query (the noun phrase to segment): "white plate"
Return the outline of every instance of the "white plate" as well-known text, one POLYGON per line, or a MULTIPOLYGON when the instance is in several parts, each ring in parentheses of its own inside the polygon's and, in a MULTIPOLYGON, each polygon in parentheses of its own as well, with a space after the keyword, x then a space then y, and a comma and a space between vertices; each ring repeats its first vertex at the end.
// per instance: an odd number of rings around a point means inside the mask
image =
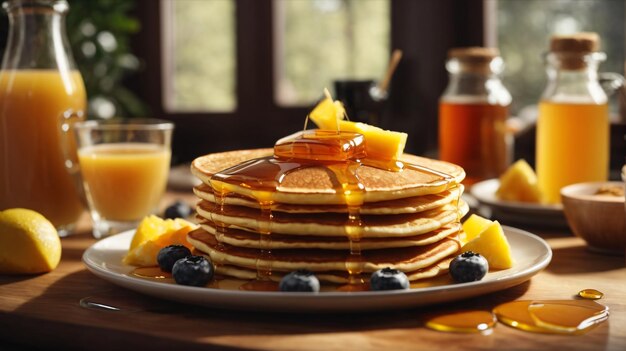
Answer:
POLYGON ((83 256, 83 261, 89 270, 96 275, 117 285, 145 294, 169 300, 218 308, 229 308, 233 309, 300 312, 332 312, 386 310, 420 306, 468 298, 508 288, 525 282, 548 265, 552 256, 551 249, 545 241, 530 233, 510 227, 504 227, 505 234, 512 248, 515 265, 510 269, 488 273, 484 279, 478 282, 438 286, 398 291, 334 292, 310 293, 299 293, 223 290, 208 288, 191 287, 137 278, 130 275, 133 267, 122 264, 122 258, 128 249, 133 233, 129 231, 99 241, 86 250, 83 256))
POLYGON ((474 184, 470 190, 470 194, 477 199, 480 203, 489 207, 491 211, 488 216, 505 222, 530 225, 537 225, 561 228, 567 228, 567 222, 563 212, 563 208, 561 204, 548 205, 542 204, 508 201, 504 201, 497 198, 496 193, 499 187, 499 179, 491 179, 474 184))

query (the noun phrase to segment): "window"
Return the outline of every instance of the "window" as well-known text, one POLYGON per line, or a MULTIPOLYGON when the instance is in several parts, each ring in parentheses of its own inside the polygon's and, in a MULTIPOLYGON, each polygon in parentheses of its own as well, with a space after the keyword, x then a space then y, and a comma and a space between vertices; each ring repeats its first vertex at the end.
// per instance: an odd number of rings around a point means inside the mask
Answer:
POLYGON ((281 105, 308 105, 320 97, 322 87, 332 88, 332 81, 336 79, 374 79, 382 75, 389 58, 390 46, 390 0, 369 0, 365 1, 349 0, 280 0, 274 2, 275 49, 274 66, 277 73, 275 99, 281 105))
POLYGON ((163 18, 162 32, 163 48, 163 72, 164 108, 169 111, 232 111, 236 108, 235 83, 235 3, 231 0, 213 0, 209 1, 197 0, 166 0, 161 2, 163 18))
POLYGON ((514 98, 512 109, 514 115, 524 107, 536 104, 540 98, 546 83, 546 76, 542 55, 548 50, 550 35, 555 34, 570 34, 578 32, 597 32, 601 39, 601 50, 607 53, 607 61, 600 66, 600 71, 624 73, 625 33, 624 25, 626 10, 625 1, 555 0, 550 1, 536 0, 486 0, 489 15, 496 17, 490 19, 497 24, 488 31, 497 32, 497 37, 493 36, 489 45, 495 45, 499 47, 506 66, 504 82, 514 98))
POLYGON ((438 99, 446 84, 445 53, 449 47, 481 45, 483 36, 482 18, 483 12, 482 2, 473 0, 446 0, 428 1, 392 0, 161 0, 158 7, 153 0, 136 0, 136 16, 141 20, 142 31, 133 39, 133 49, 144 65, 144 70, 127 84, 151 107, 151 115, 172 120, 176 125, 173 143, 175 162, 188 161, 204 153, 247 148, 271 147, 275 141, 302 128, 305 117, 326 86, 331 90, 334 79, 378 79, 384 74, 392 49, 402 49, 404 54, 391 84, 390 95, 379 126, 409 133, 406 151, 420 155, 436 147, 438 99))

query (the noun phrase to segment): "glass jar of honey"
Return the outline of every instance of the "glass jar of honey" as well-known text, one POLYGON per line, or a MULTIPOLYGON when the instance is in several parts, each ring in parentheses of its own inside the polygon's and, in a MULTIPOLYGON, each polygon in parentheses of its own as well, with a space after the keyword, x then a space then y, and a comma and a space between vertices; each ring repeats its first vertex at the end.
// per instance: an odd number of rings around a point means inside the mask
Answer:
POLYGON ((567 185, 580 182, 603 181, 608 179, 609 157, 609 112, 606 94, 598 80, 598 64, 606 59, 606 54, 599 52, 600 40, 596 33, 580 33, 575 35, 553 36, 550 42, 550 50, 545 56, 548 81, 540 102, 537 124, 536 155, 536 167, 539 188, 546 203, 560 203, 560 189, 567 185))
POLYGON ((449 73, 449 84, 440 99, 439 108, 439 145, 440 159, 460 165, 465 169, 467 176, 464 183, 470 185, 478 181, 499 176, 510 163, 511 137, 506 130, 506 122, 508 115, 508 109, 512 99, 509 92, 502 83, 499 76, 503 72, 504 64, 496 48, 469 47, 449 49, 446 68, 449 73))
POLYGON ((76 171, 75 163, 67 156, 75 156, 75 145, 70 126, 73 121, 84 119, 86 104, 85 88, 80 72, 76 69, 65 33, 65 16, 68 10, 68 3, 64 0, 11 0, 2 4, 9 17, 9 34, 0 74, 0 210, 18 207, 32 209, 42 214, 56 226, 61 236, 69 234, 83 211, 77 180, 71 173, 76 171))

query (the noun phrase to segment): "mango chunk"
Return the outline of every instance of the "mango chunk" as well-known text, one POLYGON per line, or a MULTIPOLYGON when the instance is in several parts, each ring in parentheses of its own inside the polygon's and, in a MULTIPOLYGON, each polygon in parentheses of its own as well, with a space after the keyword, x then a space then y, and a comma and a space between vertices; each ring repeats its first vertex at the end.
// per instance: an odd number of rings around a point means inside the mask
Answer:
POLYGON ((476 237, 490 225, 494 222, 478 215, 472 214, 462 225, 463 230, 466 236, 465 237, 468 242, 472 240, 476 237))
POLYGON ((537 177, 535 173, 528 163, 524 160, 520 159, 507 169, 507 170, 500 178, 500 186, 496 193, 497 197, 502 200, 511 201, 527 202, 538 203, 542 201, 541 193, 538 186, 537 177))
POLYGON ((368 158, 384 161, 394 161, 400 158, 406 145, 408 135, 404 133, 386 130, 363 123, 344 120, 345 110, 339 101, 333 101, 327 97, 318 104, 308 116, 320 129, 327 130, 335 130, 351 132, 362 134, 366 141, 366 152, 368 158))
POLYGON ((504 234, 501 226, 498 221, 493 221, 490 225, 483 230, 479 235, 462 247, 462 251, 472 251, 481 254, 487 259, 490 269, 507 269, 513 267, 513 260, 510 246, 504 234))
POLYGON ((131 243, 129 250, 123 259, 123 263, 136 266, 144 267, 157 265, 156 257, 159 251, 163 248, 170 245, 184 245, 191 249, 193 247, 186 240, 187 233, 197 227, 196 225, 183 219, 179 218, 174 220, 168 219, 165 220, 153 215, 146 218, 140 223, 131 243))

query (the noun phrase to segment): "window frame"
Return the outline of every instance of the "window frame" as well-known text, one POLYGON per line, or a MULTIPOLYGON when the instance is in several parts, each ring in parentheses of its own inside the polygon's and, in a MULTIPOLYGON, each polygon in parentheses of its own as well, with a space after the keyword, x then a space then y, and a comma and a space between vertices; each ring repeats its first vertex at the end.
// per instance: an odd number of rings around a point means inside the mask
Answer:
MULTIPOLYGON (((173 143, 174 163, 184 162, 206 153, 237 149, 271 147, 277 139, 301 129, 306 115, 312 106, 285 107, 277 105, 274 95, 275 84, 274 51, 275 39, 273 22, 274 14, 273 1, 235 0, 236 66, 236 109, 231 112, 167 112, 163 105, 162 53, 163 47, 162 40, 155 40, 155 33, 161 33, 162 6, 151 0, 137 0, 135 13, 142 24, 142 29, 133 40, 133 49, 143 63, 143 70, 127 83, 150 107, 152 116, 172 120, 176 126, 173 143)), ((381 125, 383 128, 409 132, 408 152, 422 154, 437 147, 437 118, 438 100, 447 83, 447 74, 444 65, 447 50, 453 46, 483 45, 483 3, 471 0, 447 0, 429 1, 391 0, 391 49, 399 48, 405 52, 391 85, 391 96, 384 115, 381 125)))

